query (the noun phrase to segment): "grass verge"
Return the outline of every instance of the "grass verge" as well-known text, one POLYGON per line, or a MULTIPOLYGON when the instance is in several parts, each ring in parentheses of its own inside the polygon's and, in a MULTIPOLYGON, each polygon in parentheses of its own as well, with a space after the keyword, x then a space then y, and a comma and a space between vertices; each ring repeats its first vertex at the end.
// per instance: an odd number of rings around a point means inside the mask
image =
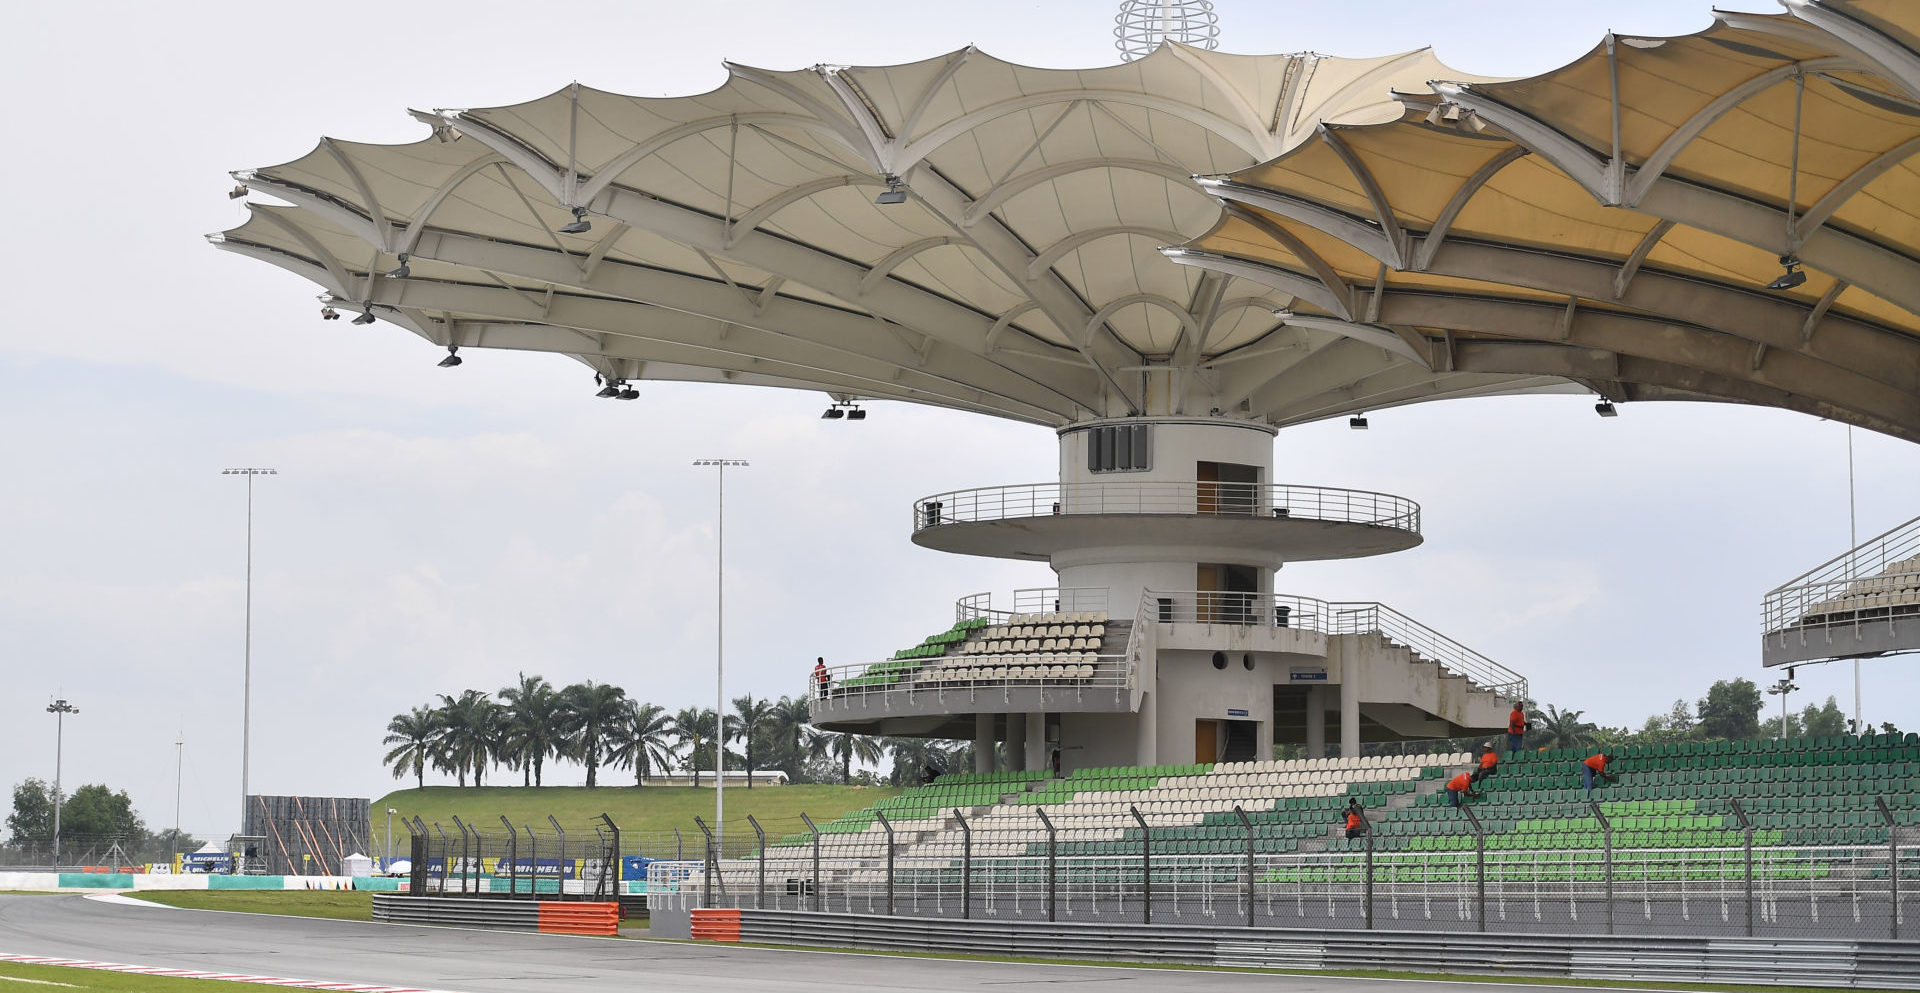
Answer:
MULTIPOLYGON (((630 787, 435 787, 397 791, 374 801, 373 843, 384 848, 385 809, 394 808, 395 853, 405 854, 409 834, 404 821, 417 815, 430 827, 437 821, 457 840, 453 816, 491 836, 503 834, 499 818, 504 814, 514 825, 531 825, 549 845, 552 837, 547 818, 551 814, 569 831, 571 847, 594 839, 591 823, 604 811, 626 835, 669 835, 677 828, 683 833, 690 851, 699 852, 701 838, 693 817, 713 820, 715 798, 711 787, 693 788, 685 785, 630 787)), ((736 829, 747 831, 745 817, 751 813, 771 837, 803 830, 798 816, 803 812, 823 824, 845 813, 870 806, 901 792, 890 787, 811 785, 728 787, 724 798, 730 838, 736 829)))
POLYGON ((235 993, 235 983, 225 981, 163 977, 67 967, 0 963, 0 991, 7 993, 60 993, 68 989, 114 993, 235 993))
POLYGON ((264 891, 242 890, 225 891, 167 890, 132 891, 129 896, 172 907, 362 921, 371 921, 371 893, 355 891, 264 891))

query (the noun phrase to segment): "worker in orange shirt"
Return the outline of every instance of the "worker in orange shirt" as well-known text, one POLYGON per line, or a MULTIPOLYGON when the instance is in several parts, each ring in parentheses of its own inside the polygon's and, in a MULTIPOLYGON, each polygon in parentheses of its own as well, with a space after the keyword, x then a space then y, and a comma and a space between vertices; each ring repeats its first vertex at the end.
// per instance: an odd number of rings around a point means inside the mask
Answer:
POLYGON ((1583 760, 1580 766, 1587 797, 1591 801, 1596 778, 1603 779, 1608 783, 1618 782, 1616 775, 1607 771, 1613 756, 1605 753, 1597 753, 1583 760))
POLYGON ((1483 750, 1478 763, 1478 767, 1473 776, 1474 781, 1478 782, 1495 774, 1499 760, 1497 751, 1489 741, 1483 746, 1483 750))
POLYGON ((818 688, 818 695, 824 698, 827 694, 830 683, 830 679, 823 657, 817 657, 816 664, 813 670, 814 680, 818 688))
POLYGON ((1464 799, 1476 799, 1480 797, 1481 793, 1472 789, 1473 781, 1472 775, 1466 772, 1462 772, 1449 781, 1446 788, 1448 793, 1450 807, 1461 807, 1464 799))
POLYGON ((1353 798, 1346 809, 1345 814, 1345 838, 1351 840, 1362 836, 1367 833, 1367 826, 1358 798, 1353 798))
POLYGON ((1522 701, 1516 701, 1509 715, 1507 739, 1509 751, 1509 758, 1515 758, 1522 745, 1524 735, 1529 728, 1529 724, 1522 701))

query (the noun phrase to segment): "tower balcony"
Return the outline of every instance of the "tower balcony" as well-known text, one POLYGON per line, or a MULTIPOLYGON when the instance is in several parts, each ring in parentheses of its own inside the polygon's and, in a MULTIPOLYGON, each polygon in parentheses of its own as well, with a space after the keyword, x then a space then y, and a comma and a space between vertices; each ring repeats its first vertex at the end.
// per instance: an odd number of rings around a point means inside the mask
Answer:
POLYGON ((1419 504, 1404 497, 1368 491, 1323 487, 1215 482, 1117 481, 1074 483, 1047 483, 979 488, 932 495, 915 502, 913 542, 934 551, 1048 562, 1061 552, 1110 546, 1231 549, 1264 563, 1354 558, 1397 552, 1417 546, 1422 540, 1419 504))

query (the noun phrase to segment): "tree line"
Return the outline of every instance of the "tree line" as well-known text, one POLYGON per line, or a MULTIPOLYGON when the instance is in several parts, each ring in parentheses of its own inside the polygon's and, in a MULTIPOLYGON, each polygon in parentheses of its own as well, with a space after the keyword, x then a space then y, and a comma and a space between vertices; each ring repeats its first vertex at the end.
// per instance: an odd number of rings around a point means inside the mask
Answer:
POLYGON ((137 862, 169 860, 173 853, 194 851, 205 842, 173 829, 150 833, 124 790, 116 792, 103 784, 87 784, 67 793, 57 793, 50 783, 30 777, 13 786, 11 812, 5 821, 9 834, 5 845, 0 847, 0 863, 38 864, 51 856, 55 846, 55 802, 59 804, 59 849, 67 865, 84 861, 105 862, 109 846, 118 843, 127 859, 137 862))
MULTIPOLYGON (((1542 707, 1530 698, 1523 701, 1530 723, 1522 747, 1528 750, 1559 748, 1610 750, 1629 745, 1666 744, 1692 740, 1738 740, 1797 737, 1841 736, 1849 734, 1900 733, 1892 722, 1857 730, 1831 694, 1821 703, 1808 702, 1799 710, 1787 710, 1784 723, 1776 704, 1773 716, 1765 717, 1767 702, 1761 688, 1746 678, 1714 681, 1705 696, 1692 703, 1678 698, 1666 710, 1647 716, 1637 729, 1631 726, 1608 727, 1585 719, 1585 710, 1562 709, 1550 703, 1542 707)), ((1491 739, 1486 734, 1434 742, 1435 751, 1468 750, 1491 739)), ((1504 734, 1496 744, 1504 751, 1504 734)), ((1386 746, 1381 750, 1392 751, 1396 746, 1386 746)))
POLYGON ((909 786, 937 773, 970 766, 971 745, 953 747, 937 741, 886 738, 818 731, 811 726, 806 697, 756 698, 750 694, 735 698, 719 723, 713 708, 688 707, 672 712, 628 694, 622 687, 589 681, 556 688, 545 677, 520 674, 516 683, 490 694, 474 689, 437 696, 437 702, 395 715, 387 724, 385 765, 396 779, 412 777, 421 788, 428 769, 455 777, 458 786, 483 786, 489 773, 520 771, 524 786, 541 786, 548 761, 573 763, 584 769, 586 787, 598 787, 603 769, 631 770, 635 785, 683 771, 696 787, 713 768, 716 722, 726 769, 754 773, 778 770, 792 783, 875 782, 878 778, 854 765, 877 765, 890 755, 893 767, 886 780, 909 786))

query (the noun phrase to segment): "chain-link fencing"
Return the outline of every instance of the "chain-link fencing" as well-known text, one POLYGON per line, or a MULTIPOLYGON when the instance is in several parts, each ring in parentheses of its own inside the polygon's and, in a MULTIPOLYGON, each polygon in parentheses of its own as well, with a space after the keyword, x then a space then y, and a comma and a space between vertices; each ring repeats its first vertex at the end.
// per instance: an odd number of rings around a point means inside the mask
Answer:
POLYGON ((1376 796, 1361 799, 1359 831, 1345 829, 1346 796, 1254 811, 1162 802, 1106 813, 1059 813, 1034 804, 917 812, 912 820, 897 816, 751 825, 754 849, 744 855, 654 862, 647 877, 650 897, 694 905, 981 919, 1597 934, 1907 937, 1903 913, 1920 885, 1920 838, 1901 822, 1913 812, 1870 797, 1868 806, 1813 818, 1744 806, 1737 800, 1590 802, 1456 808, 1376 796))

